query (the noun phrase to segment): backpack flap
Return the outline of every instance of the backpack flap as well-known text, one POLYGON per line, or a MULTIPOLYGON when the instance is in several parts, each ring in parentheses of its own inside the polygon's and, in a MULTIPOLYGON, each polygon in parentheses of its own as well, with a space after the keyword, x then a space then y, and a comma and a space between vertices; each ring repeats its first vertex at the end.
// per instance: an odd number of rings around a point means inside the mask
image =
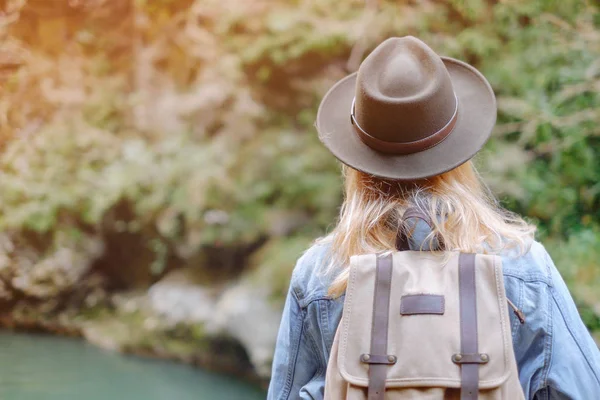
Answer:
MULTIPOLYGON (((497 255, 475 255, 475 278, 478 354, 461 354, 461 323, 458 258, 458 252, 434 253, 407 251, 393 254, 387 337, 387 355, 374 354, 379 363, 386 364, 387 371, 385 387, 436 387, 459 388, 461 384, 461 372, 460 361, 468 361, 474 358, 479 362, 479 389, 496 388, 507 380, 511 372, 512 341, 500 259, 497 255)), ((339 344, 338 363, 341 376, 352 385, 368 387, 369 361, 375 361, 371 357, 371 339, 376 277, 376 254, 352 256, 343 314, 338 333, 339 344)))

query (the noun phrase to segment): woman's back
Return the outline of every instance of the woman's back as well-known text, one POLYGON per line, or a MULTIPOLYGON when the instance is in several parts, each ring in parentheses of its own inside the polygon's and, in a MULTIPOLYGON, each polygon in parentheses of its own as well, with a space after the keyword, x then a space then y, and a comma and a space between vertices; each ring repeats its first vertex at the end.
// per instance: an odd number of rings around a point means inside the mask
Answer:
POLYGON ((600 399, 600 353, 586 329, 564 282, 543 246, 534 241, 535 227, 519 216, 502 208, 483 182, 470 159, 480 150, 492 133, 497 112, 494 92, 483 75, 467 63, 438 55, 423 42, 413 37, 389 38, 377 47, 362 63, 358 72, 342 79, 325 95, 319 108, 316 126, 321 141, 344 165, 344 199, 337 224, 329 235, 305 253, 294 271, 279 333, 269 394, 269 399, 322 399, 327 365, 336 330, 341 318, 351 256, 392 251, 408 240, 413 250, 442 249, 455 252, 496 254, 502 256, 505 288, 508 299, 524 316, 524 323, 511 312, 511 329, 520 382, 527 398, 553 398, 600 399), (425 231, 409 221, 407 210, 414 210, 430 229, 425 231))
MULTIPOLYGON (((594 398, 592 393, 600 393, 600 360, 598 350, 578 315, 577 310, 565 284, 544 247, 539 242, 533 242, 528 253, 519 256, 510 251, 502 254, 504 280, 507 297, 525 315, 525 322, 521 323, 515 314, 509 309, 514 350, 518 365, 520 381, 527 398, 587 399, 594 398)), ((332 298, 328 293, 333 276, 322 273, 328 261, 330 244, 323 243, 314 245, 299 259, 293 273, 274 360, 272 381, 269 390, 269 399, 318 399, 323 397, 326 367, 335 333, 342 315, 344 297, 332 298)))

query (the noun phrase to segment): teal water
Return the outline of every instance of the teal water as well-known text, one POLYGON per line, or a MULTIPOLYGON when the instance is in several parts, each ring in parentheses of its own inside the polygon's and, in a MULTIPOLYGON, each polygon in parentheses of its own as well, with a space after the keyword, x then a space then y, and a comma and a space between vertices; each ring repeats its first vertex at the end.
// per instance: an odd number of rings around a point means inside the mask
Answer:
POLYGON ((204 371, 191 367, 171 362, 119 355, 96 348, 80 340, 69 338, 32 334, 15 333, 0 331, 0 400, 7 400, 189 400, 206 400, 210 399, 235 400, 256 400, 265 398, 265 393, 249 385, 232 378, 204 371))

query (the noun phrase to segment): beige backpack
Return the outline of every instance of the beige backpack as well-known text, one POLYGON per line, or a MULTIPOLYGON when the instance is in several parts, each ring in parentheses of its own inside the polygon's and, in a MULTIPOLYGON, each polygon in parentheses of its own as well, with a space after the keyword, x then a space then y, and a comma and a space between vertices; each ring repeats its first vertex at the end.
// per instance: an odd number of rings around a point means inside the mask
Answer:
POLYGON ((512 346, 511 332, 503 279, 501 257, 491 255, 439 252, 400 251, 390 254, 352 256, 342 319, 334 339, 326 376, 325 399, 371 400, 382 399, 500 399, 515 400, 524 399, 512 346))

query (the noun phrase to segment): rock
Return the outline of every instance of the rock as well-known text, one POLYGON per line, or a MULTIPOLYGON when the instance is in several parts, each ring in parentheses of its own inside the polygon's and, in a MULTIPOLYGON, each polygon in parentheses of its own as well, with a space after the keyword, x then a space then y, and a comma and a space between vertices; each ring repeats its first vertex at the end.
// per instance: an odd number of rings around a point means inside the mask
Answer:
POLYGON ((57 232, 45 252, 41 252, 32 246, 26 245, 18 247, 14 245, 14 239, 4 233, 0 239, 0 270, 3 280, 8 283, 8 288, 4 287, 4 292, 12 291, 17 292, 26 297, 39 300, 50 299, 72 291, 84 281, 94 261, 100 257, 104 250, 102 239, 97 235, 82 235, 76 239, 66 233, 57 232))
POLYGON ((126 337, 128 333, 124 324, 118 322, 113 320, 102 319, 100 320, 84 324, 82 328, 82 334, 87 341, 103 349, 111 351, 122 351, 122 337, 126 337))
POLYGON ((116 293, 110 297, 111 304, 114 306, 117 312, 124 315, 131 314, 144 310, 146 310, 150 308, 149 300, 146 291, 142 290, 132 290, 116 293))
POLYGON ((257 374, 263 378, 269 377, 271 363, 275 346, 281 311, 268 300, 270 290, 266 287, 260 287, 247 276, 218 291, 195 281, 193 270, 180 270, 173 272, 150 288, 148 295, 151 309, 170 325, 182 324, 187 325, 202 324, 205 336, 218 339, 227 336, 240 343, 245 350, 257 374))
POLYGON ((151 308, 160 316, 166 320, 169 324, 174 325, 180 323, 188 324, 199 323, 205 323, 211 320, 215 312, 215 308, 216 300, 214 294, 215 290, 197 283, 195 281, 194 271, 190 269, 184 269, 171 272, 164 278, 152 286, 148 292, 148 296, 151 308))
POLYGON ((264 287, 258 287, 246 279, 228 288, 221 297, 213 314, 212 327, 207 325, 207 331, 214 330, 223 330, 230 336, 240 342, 246 350, 251 362, 259 376, 263 378, 269 378, 271 371, 271 366, 281 315, 281 309, 270 303, 268 296, 271 291, 264 287))

